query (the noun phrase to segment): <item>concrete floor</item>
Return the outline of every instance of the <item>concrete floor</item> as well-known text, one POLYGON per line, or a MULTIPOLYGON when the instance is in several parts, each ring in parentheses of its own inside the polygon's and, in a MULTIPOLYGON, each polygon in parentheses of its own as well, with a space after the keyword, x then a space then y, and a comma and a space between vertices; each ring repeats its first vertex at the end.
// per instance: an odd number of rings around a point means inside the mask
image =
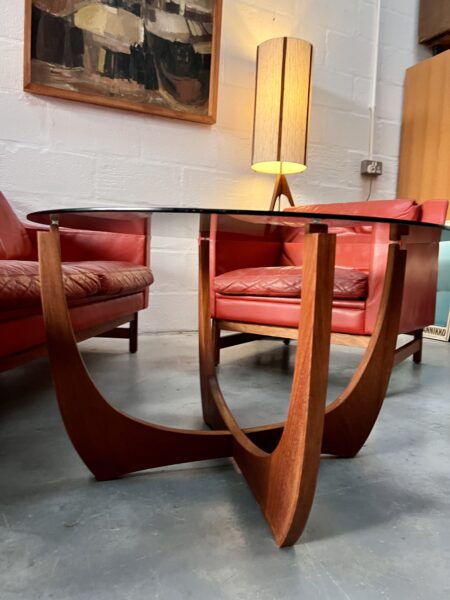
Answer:
MULTIPOLYGON (((0 600, 106 600, 249 599, 446 599, 450 598, 450 344, 426 340, 423 364, 418 368, 409 360, 396 368, 380 419, 363 451, 354 460, 323 459, 314 505, 303 537, 295 547, 278 551, 245 481, 228 460, 168 468, 104 483, 95 482, 68 443, 57 411, 46 360, 0 375, 0 600)), ((134 415, 170 425, 201 426, 195 335, 188 335, 141 336, 138 356, 127 355, 122 341, 92 340, 82 345, 84 357, 96 383, 114 404, 134 415)), ((286 412, 294 350, 276 342, 263 341, 224 351, 220 377, 225 394, 243 426, 283 419, 286 412)), ((360 350, 333 347, 330 371, 330 399, 345 385, 358 362, 360 350)))

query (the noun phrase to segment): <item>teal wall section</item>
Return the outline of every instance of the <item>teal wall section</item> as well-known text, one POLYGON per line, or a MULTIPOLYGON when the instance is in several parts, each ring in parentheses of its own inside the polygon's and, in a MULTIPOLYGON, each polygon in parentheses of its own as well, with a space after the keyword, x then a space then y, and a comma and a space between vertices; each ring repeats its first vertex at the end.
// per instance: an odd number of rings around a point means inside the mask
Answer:
POLYGON ((439 265, 438 286, 436 310, 435 324, 443 326, 447 324, 448 313, 450 309, 450 242, 442 242, 440 246, 439 257, 439 265))

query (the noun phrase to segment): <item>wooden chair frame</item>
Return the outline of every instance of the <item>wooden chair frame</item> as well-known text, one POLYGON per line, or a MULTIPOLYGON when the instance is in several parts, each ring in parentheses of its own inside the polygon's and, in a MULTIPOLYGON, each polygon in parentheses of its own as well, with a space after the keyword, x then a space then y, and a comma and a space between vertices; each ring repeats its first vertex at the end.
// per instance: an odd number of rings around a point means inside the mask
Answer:
MULTIPOLYGON (((298 328, 292 328, 222 320, 212 318, 212 330, 214 345, 214 353, 216 365, 220 364, 220 351, 226 348, 267 338, 274 338, 282 340, 287 344, 292 340, 298 340, 298 328), (221 336, 221 331, 234 332, 234 335, 221 336)), ((412 336, 413 339, 396 348, 394 366, 396 366, 412 355, 414 363, 420 364, 422 360, 423 334, 423 328, 403 335, 412 336)), ((331 333, 331 344, 365 349, 369 347, 371 335, 362 335, 338 333, 331 333)))
MULTIPOLYGON (((111 321, 103 323, 93 327, 79 331, 75 335, 77 342, 83 341, 93 337, 99 337, 121 339, 125 339, 129 340, 129 352, 133 354, 137 352, 138 348, 138 312, 132 314, 126 315, 111 321), (121 326, 129 324, 127 328, 121 326)), ((6 356, 0 359, 0 372, 14 368, 48 354, 47 345, 44 343, 14 354, 6 356)))

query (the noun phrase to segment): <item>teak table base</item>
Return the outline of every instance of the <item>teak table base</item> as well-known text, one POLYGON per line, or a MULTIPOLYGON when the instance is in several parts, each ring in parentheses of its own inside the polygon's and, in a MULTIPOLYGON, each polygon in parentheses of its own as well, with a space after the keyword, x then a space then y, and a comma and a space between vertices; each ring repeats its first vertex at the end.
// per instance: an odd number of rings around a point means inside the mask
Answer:
POLYGON ((311 225, 306 235, 304 276, 298 346, 287 422, 242 430, 229 409, 220 390, 214 363, 209 305, 209 217, 202 217, 200 237, 200 280, 199 301, 200 369, 202 400, 205 422, 214 430, 210 431, 168 428, 136 419, 114 408, 100 393, 91 379, 78 350, 67 309, 62 279, 58 228, 53 224, 49 232, 39 232, 39 255, 43 308, 50 362, 59 406, 66 430, 75 448, 86 465, 98 480, 112 479, 132 472, 172 464, 232 456, 240 467, 268 522, 278 546, 293 545, 302 533, 313 501, 321 452, 347 457, 354 456, 365 442, 376 420, 384 398, 393 364, 400 313, 406 253, 397 243, 391 243, 383 298, 376 328, 361 364, 347 388, 331 405, 325 407, 328 371, 335 243, 334 235, 327 233, 326 225, 311 225))

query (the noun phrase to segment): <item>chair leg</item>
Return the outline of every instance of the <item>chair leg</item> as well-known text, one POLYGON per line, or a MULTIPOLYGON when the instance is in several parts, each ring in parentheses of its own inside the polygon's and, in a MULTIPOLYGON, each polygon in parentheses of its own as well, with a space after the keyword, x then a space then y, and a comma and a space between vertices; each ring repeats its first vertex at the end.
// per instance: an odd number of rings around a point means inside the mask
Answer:
POLYGON ((214 364, 217 366, 220 362, 220 330, 215 319, 212 319, 212 340, 213 346, 214 364))
POLYGON ((133 354, 137 353, 138 347, 138 313, 136 312, 132 321, 130 321, 129 332, 129 353, 133 354))
POLYGON ((419 364, 420 364, 422 360, 423 338, 423 329, 416 331, 414 335, 414 340, 419 340, 420 342, 420 349, 416 352, 413 355, 413 359, 414 363, 419 364))

